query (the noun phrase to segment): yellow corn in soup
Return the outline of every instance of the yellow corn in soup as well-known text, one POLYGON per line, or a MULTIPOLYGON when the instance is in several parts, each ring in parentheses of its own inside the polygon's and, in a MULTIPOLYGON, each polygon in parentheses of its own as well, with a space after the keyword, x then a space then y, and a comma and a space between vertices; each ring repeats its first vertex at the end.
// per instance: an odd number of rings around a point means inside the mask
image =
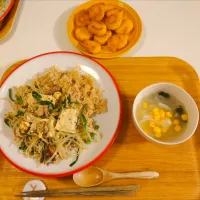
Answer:
POLYGON ((170 94, 163 91, 160 91, 160 92, 152 94, 149 95, 144 97, 137 107, 136 112, 136 117, 139 124, 145 133, 154 138, 163 141, 169 141, 173 139, 183 133, 186 128, 188 119, 188 116, 185 108, 182 102, 181 102, 175 97, 170 94))

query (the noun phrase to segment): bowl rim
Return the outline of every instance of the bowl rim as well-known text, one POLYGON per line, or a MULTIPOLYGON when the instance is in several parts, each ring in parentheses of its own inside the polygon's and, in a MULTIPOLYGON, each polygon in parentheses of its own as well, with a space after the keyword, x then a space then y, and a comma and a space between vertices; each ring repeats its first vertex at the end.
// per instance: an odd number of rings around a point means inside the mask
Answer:
POLYGON ((72 12, 67 22, 67 32, 68 38, 72 44, 77 50, 86 55, 94 58, 103 59, 110 59, 119 57, 127 53, 138 44, 142 36, 143 32, 143 23, 141 18, 137 11, 136 11, 134 7, 131 6, 125 2, 120 0, 116 0, 105 3, 105 1, 101 0, 92 0, 84 2, 75 8, 72 12), (81 9, 82 7, 82 10, 89 5, 91 6, 99 3, 110 4, 116 5, 123 8, 136 18, 137 18, 137 24, 139 28, 139 33, 137 39, 136 39, 134 44, 128 48, 127 49, 128 45, 119 51, 106 54, 107 53, 101 54, 92 54, 78 47, 78 45, 77 45, 79 42, 72 34, 74 26, 74 20, 75 16, 81 9))
POLYGON ((2 150, 0 146, 0 154, 1 154, 14 166, 20 170, 27 173, 32 175, 37 176, 48 178, 57 178, 71 175, 80 171, 90 166, 98 160, 107 152, 114 142, 118 134, 122 121, 122 101, 119 88, 115 80, 111 74, 102 64, 95 60, 87 56, 75 52, 65 51, 56 51, 54 52, 49 52, 38 55, 31 58, 27 60, 18 66, 12 71, 7 76, 1 84, 0 82, 0 88, 1 88, 9 77, 17 70, 22 66, 27 63, 33 60, 43 56, 55 54, 70 54, 80 56, 90 60, 91 61, 97 64, 108 74, 112 81, 114 85, 118 95, 119 105, 119 117, 117 125, 113 135, 110 141, 104 150, 102 150, 102 152, 92 160, 84 165, 76 169, 69 172, 56 173, 52 174, 44 173, 34 172, 18 165, 11 160, 2 150))
POLYGON ((174 145, 182 143, 186 141, 192 137, 196 130, 198 125, 199 119, 199 112, 198 107, 196 103, 189 93, 185 90, 179 86, 175 84, 167 82, 158 82, 160 83, 155 83, 148 86, 144 88, 137 94, 135 99, 134 100, 132 108, 132 113, 133 121, 138 130, 139 133, 148 140, 158 144, 167 145, 174 145), (197 118, 193 132, 186 138, 185 139, 178 142, 165 142, 155 139, 152 137, 151 137, 142 130, 136 118, 136 106, 137 106, 135 102, 139 95, 145 90, 151 87, 157 86, 158 85, 169 85, 173 87, 175 87, 180 90, 188 96, 191 101, 191 103, 193 103, 197 112, 197 118))
POLYGON ((15 0, 11 0, 9 5, 5 11, 5 13, 4 11, 2 15, 0 15, 0 21, 1 23, 1 19, 2 21, 7 15, 11 9, 13 7, 14 3, 15 0))

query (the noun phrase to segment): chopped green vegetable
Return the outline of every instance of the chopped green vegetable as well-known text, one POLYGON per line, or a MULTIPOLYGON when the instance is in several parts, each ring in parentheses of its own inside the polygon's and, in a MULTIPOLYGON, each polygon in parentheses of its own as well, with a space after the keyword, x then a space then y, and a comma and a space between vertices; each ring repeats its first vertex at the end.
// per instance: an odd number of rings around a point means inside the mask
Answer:
POLYGON ((159 95, 165 97, 165 98, 169 98, 171 96, 167 93, 162 91, 158 93, 159 95))
POLYGON ((67 103, 70 104, 80 104, 80 103, 76 101, 77 102, 73 102, 71 101, 71 97, 70 94, 67 98, 67 103))
POLYGON ((37 107, 34 109, 38 110, 39 108, 39 106, 35 106, 37 107))
POLYGON ((181 113, 182 115, 184 111, 182 107, 183 106, 180 106, 176 108, 175 111, 179 114, 181 115, 181 113))
POLYGON ((21 116, 25 115, 24 114, 24 112, 20 110, 18 110, 16 117, 21 116))
POLYGON ((40 101, 42 97, 40 94, 35 91, 34 92, 33 90, 32 95, 36 100, 40 101))
POLYGON ((53 107, 51 108, 54 108, 54 104, 52 102, 48 101, 44 101, 41 99, 42 97, 40 94, 35 91, 34 92, 33 90, 32 95, 41 105, 48 105, 49 107, 49 105, 53 107))
POLYGON ((10 87, 9 92, 9 97, 11 100, 11 101, 15 102, 15 101, 12 96, 12 89, 10 87))
POLYGON ((22 142, 20 148, 19 146, 19 150, 20 150, 24 152, 25 152, 27 148, 24 142, 22 142))
POLYGON ((90 135, 93 140, 95 136, 95 133, 91 132, 90 135))
POLYGON ((16 96, 16 98, 17 102, 21 105, 23 105, 23 100, 21 96, 16 96))
POLYGON ((79 156, 78 154, 75 160, 76 161, 74 161, 68 166, 72 167, 78 160, 79 156))
POLYGON ((97 130, 99 129, 99 125, 95 125, 94 129, 97 130))
POLYGON ((81 118, 83 125, 83 130, 85 134, 86 132, 87 121, 86 118, 84 114, 83 115, 82 113, 81 118))
POLYGON ((5 118, 4 119, 5 124, 9 127, 11 127, 9 123, 9 119, 5 118))
POLYGON ((86 108, 87 104, 84 104, 84 105, 81 111, 81 118, 83 125, 83 132, 86 133, 87 129, 86 131, 87 121, 85 115, 83 114, 86 108))
POLYGON ((90 144, 91 143, 90 139, 81 139, 83 140, 85 144, 90 144))

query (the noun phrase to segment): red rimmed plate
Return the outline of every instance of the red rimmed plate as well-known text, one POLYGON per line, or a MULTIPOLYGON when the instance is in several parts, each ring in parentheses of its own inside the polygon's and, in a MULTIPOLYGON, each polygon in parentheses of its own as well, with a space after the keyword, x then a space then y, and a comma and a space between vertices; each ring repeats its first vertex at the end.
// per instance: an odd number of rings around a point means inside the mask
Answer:
POLYGON ((7 0, 5 3, 5 8, 2 10, 0 10, 0 21, 4 19, 7 14, 8 14, 12 7, 14 3, 14 0, 7 0))
POLYGON ((122 111, 121 106, 121 100, 118 87, 111 74, 99 63, 87 57, 80 54, 69 52, 51 52, 37 56, 30 59, 21 65, 13 72, 6 79, 1 85, 0 94, 0 98, 8 97, 8 89, 14 86, 19 86, 28 82, 34 76, 39 73, 41 73, 48 68, 56 65, 62 70, 72 69, 74 67, 78 65, 83 72, 91 74, 95 80, 97 85, 103 89, 103 92, 108 101, 108 112, 105 113, 96 117, 97 123, 100 125, 103 136, 102 140, 96 144, 90 144, 86 150, 82 152, 77 163, 72 167, 68 166, 72 161, 71 159, 65 160, 58 164, 52 164, 48 166, 43 165, 37 166, 37 163, 32 159, 24 157, 19 151, 14 141, 14 136, 11 129, 5 125, 3 119, 5 114, 10 108, 9 104, 5 101, 1 101, 0 108, 1 112, 0 133, 0 138, 1 152, 11 164, 23 171, 34 175, 46 177, 60 177, 69 175, 79 171, 91 165, 101 157, 110 147, 116 138, 121 122, 122 111))

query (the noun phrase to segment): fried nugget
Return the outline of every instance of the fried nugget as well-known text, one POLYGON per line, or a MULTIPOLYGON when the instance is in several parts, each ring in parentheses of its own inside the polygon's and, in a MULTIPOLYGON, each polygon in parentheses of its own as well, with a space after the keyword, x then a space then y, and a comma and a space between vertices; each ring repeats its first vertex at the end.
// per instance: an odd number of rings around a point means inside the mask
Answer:
POLYGON ((90 19, 98 21, 102 20, 105 14, 105 4, 103 3, 100 3, 96 4, 92 6, 88 9, 90 19))
POLYGON ((88 40, 92 38, 92 34, 90 33, 86 27, 80 27, 82 28, 77 28, 74 33, 77 40, 80 41, 88 40))
POLYGON ((92 54, 96 54, 100 52, 101 50, 101 46, 98 42, 90 40, 86 40, 81 43, 81 44, 85 50, 92 54))
POLYGON ((105 35, 101 36, 96 36, 95 34, 94 39, 94 40, 100 44, 100 45, 104 45, 111 36, 112 34, 112 32, 108 30, 105 35))
POLYGON ((128 36, 126 35, 116 34, 112 36, 108 39, 107 46, 110 51, 114 52, 118 51, 122 49, 127 45, 128 41, 128 36))
POLYGON ((89 25, 88 26, 88 31, 92 34, 99 36, 103 36, 106 32, 107 30, 106 26, 103 22, 99 21, 93 21, 95 20, 91 21, 89 25))
POLYGON ((83 10, 79 12, 75 15, 75 24, 77 27, 81 27, 88 26, 89 22, 90 24, 90 19, 88 11, 84 10, 83 10))
POLYGON ((105 23, 108 29, 110 30, 114 30, 118 28, 121 24, 123 19, 123 10, 118 8, 113 8, 115 9, 108 10, 106 13, 105 23))
POLYGON ((124 19, 121 24, 120 27, 118 27, 115 31, 116 33, 121 34, 129 34, 133 28, 133 22, 129 19, 124 19))

